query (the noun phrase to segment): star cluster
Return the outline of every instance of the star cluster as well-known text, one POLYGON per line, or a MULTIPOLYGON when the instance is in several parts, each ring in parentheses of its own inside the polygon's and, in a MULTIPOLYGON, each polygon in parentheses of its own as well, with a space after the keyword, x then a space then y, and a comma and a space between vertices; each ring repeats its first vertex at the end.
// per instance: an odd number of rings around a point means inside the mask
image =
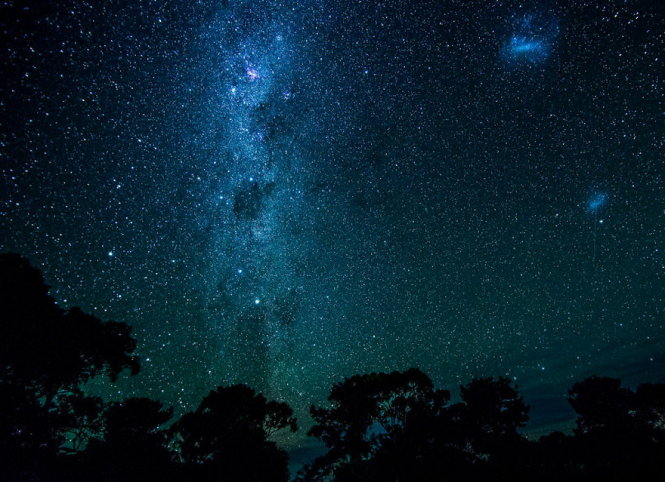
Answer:
MULTIPOLYGON (((58 302, 133 325, 144 366, 139 376, 96 388, 111 397, 154 396, 185 411, 218 384, 242 382, 291 404, 306 427, 308 405, 324 400, 332 383, 354 373, 421 367, 439 386, 453 386, 474 376, 505 375, 517 381, 532 408, 533 428, 571 420, 563 396, 570 383, 592 373, 622 377, 628 383, 663 380, 665 365, 662 150, 662 85, 663 19, 654 2, 563 1, 553 2, 464 2, 231 0, 100 2, 66 0, 62 2, 0 2, 3 41, 2 124, 3 187, 0 200, 0 249, 24 254, 43 270, 58 302)), ((306 443, 302 429, 291 446, 306 443)))

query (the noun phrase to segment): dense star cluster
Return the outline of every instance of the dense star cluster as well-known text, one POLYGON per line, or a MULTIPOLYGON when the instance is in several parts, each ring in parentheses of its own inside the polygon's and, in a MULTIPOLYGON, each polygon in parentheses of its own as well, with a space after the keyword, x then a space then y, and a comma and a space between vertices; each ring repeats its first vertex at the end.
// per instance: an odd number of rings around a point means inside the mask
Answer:
MULTIPOLYGON (((117 384, 99 382, 92 388, 111 397, 150 396, 184 411, 217 385, 244 381, 270 398, 288 401, 305 428, 309 404, 322 402, 333 383, 356 373, 422 368, 441 387, 453 387, 475 376, 501 375, 516 380, 532 409, 532 430, 564 425, 572 419, 563 394, 572 381, 594 374, 622 377, 628 385, 665 378, 665 260, 663 256, 663 61, 665 25, 659 2, 588 0, 515 2, 310 0, 36 1, 0 1, 2 44, 0 250, 18 252, 42 269, 58 303, 133 325, 138 341, 142 373, 117 384)), ((306 443, 303 429, 288 442, 295 448, 306 443)))

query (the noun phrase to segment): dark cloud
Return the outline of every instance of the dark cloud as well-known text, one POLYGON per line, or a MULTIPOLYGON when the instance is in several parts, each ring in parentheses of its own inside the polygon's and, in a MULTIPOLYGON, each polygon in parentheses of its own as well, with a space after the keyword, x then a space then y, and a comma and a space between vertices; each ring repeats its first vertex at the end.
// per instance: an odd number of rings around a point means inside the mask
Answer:
POLYGON ((239 219, 246 220, 256 220, 260 215, 267 199, 274 190, 275 183, 268 183, 261 187, 258 182, 249 182, 239 189, 235 194, 233 202, 233 212, 239 219))

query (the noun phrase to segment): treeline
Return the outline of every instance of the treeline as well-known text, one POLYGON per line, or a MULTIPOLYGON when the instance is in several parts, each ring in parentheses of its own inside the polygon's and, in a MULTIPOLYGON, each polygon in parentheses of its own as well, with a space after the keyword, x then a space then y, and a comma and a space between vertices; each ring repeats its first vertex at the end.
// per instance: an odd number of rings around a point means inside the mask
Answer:
MULTIPOLYGON (((125 369, 136 375, 140 368, 130 327, 124 323, 104 322, 75 308, 63 311, 48 294, 41 272, 16 254, 1 254, 0 259, 0 452, 0 481, 288 481, 288 454, 271 440, 276 432, 298 430, 289 405, 269 400, 243 384, 212 389, 196 409, 174 421, 172 409, 153 399, 137 398, 108 403, 83 391, 82 384, 97 376, 108 376, 113 382, 125 369)), ((619 379, 592 377, 573 385, 568 399, 578 415, 576 428, 571 435, 555 432, 532 442, 519 432, 528 420, 528 407, 508 378, 475 379, 460 388, 460 402, 451 404, 448 390, 435 389, 430 379, 416 368, 407 371, 352 376, 333 386, 326 406, 310 408, 315 423, 308 434, 321 440, 328 451, 304 467, 295 478, 300 481, 504 481, 662 480, 665 473, 665 384, 643 384, 633 391, 622 387, 619 379)))

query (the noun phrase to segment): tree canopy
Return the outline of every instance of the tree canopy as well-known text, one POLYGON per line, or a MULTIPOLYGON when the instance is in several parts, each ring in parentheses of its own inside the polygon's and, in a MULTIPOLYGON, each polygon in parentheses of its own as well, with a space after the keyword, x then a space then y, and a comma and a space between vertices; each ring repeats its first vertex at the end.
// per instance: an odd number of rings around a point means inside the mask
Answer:
POLYGON ((196 410, 185 415, 174 424, 171 431, 183 462, 194 468, 200 480, 219 480, 223 475, 233 480, 248 480, 283 481, 288 480, 288 458, 286 452, 279 449, 273 441, 268 440, 269 436, 282 429, 297 430, 296 421, 293 417, 291 408, 285 403, 269 401, 246 385, 236 385, 227 387, 219 387, 208 394, 196 410))
POLYGON ((62 309, 48 293, 42 274, 25 259, 15 254, 0 254, 0 309, 3 314, 0 324, 0 386, 2 393, 0 409, 0 451, 17 463, 52 456, 62 449, 68 432, 75 434, 74 443, 78 443, 87 429, 94 426, 101 410, 101 400, 84 394, 79 385, 102 373, 114 381, 125 368, 135 375, 140 369, 138 358, 132 355, 136 343, 127 324, 110 321, 105 322, 76 308, 62 309))
MULTIPOLYGON (((146 397, 109 402, 85 392, 83 384, 96 376, 106 376, 114 383, 122 372, 139 373, 139 359, 133 355, 136 343, 127 324, 110 321, 105 322, 77 308, 62 309, 50 295, 40 271, 19 255, 1 254, 0 259, 0 379, 0 480, 21 481, 206 481, 286 482, 289 478, 288 453, 275 442, 277 432, 295 432, 299 427, 288 404, 270 400, 247 385, 220 386, 208 392, 197 408, 175 419, 173 409, 146 397)), ((665 473, 665 383, 645 383, 633 389, 623 387, 619 379, 593 376, 574 384, 567 397, 578 418, 572 434, 554 432, 535 441, 523 435, 529 409, 513 382, 505 378, 478 378, 460 387, 459 396, 453 404, 450 391, 436 388, 428 375, 414 368, 402 372, 358 374, 333 385, 326 404, 310 407, 313 424, 308 432, 325 446, 326 452, 306 465, 296 477, 302 481, 526 481, 659 481, 665 473)))
POLYGON ((476 379, 460 387, 460 402, 451 404, 449 391, 435 390, 428 376, 415 369, 404 372, 378 373, 350 377, 332 387, 328 407, 311 407, 311 413, 316 423, 309 433, 325 443, 328 451, 307 465, 299 474, 299 479, 306 481, 485 481, 541 480, 545 481, 630 480, 660 480, 665 471, 665 384, 643 384, 632 390, 622 387, 619 379, 591 377, 575 384, 570 391, 569 402, 578 415, 577 427, 572 435, 555 432, 536 441, 528 438, 521 431, 528 420, 528 407, 510 380, 501 377, 476 379))

